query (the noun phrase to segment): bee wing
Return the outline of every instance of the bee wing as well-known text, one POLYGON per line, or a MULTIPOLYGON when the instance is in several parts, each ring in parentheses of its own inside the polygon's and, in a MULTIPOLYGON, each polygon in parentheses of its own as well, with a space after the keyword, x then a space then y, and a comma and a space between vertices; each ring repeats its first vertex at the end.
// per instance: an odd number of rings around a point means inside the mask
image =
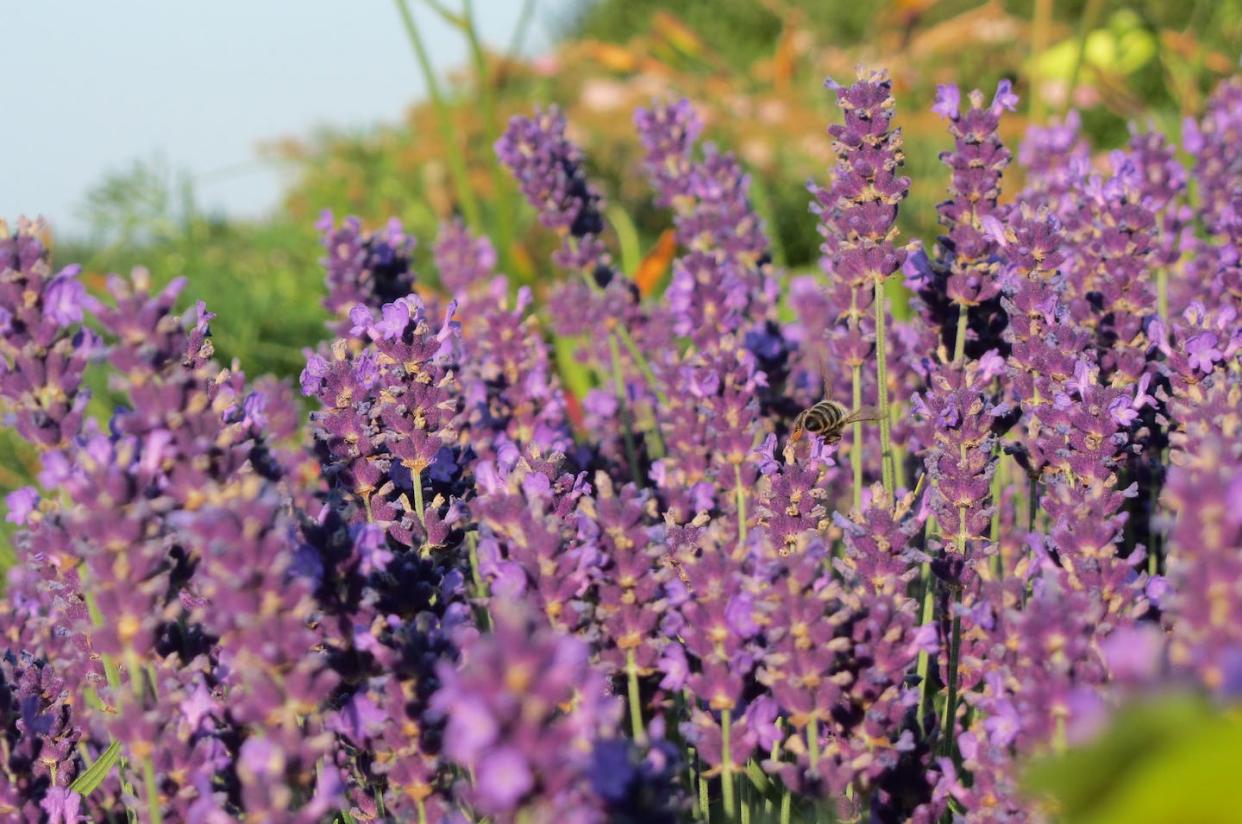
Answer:
POLYGON ((880 416, 879 412, 875 407, 869 406, 864 406, 852 412, 841 421, 841 426, 863 421, 875 421, 880 420, 880 416))

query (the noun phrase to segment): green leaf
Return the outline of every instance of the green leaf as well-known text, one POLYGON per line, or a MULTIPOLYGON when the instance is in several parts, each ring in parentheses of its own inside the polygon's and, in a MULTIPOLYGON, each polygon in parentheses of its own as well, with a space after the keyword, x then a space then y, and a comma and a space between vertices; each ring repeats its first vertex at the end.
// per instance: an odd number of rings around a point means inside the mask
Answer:
POLYGON ((615 204, 606 208, 606 215, 618 238, 622 270, 631 277, 635 275, 642 257, 637 229, 626 210, 615 204))
POLYGON ((566 387, 581 401, 593 385, 590 368, 577 360, 576 351, 583 346, 584 340, 579 336, 558 336, 553 339, 557 368, 566 387))
POLYGON ((760 796, 775 803, 779 803, 782 786, 769 779, 757 762, 749 761, 745 768, 745 774, 760 796))
POLYGON ((121 752, 121 746, 119 741, 113 741, 97 760, 70 785, 70 789, 85 797, 90 795, 105 779, 120 756, 121 752))
POLYGON ((1195 697, 1170 697, 1132 707, 1120 714, 1107 731, 1089 744, 1033 763, 1024 775, 1027 792, 1048 800, 1059 820, 1072 824, 1119 824, 1130 821, 1159 822, 1227 822, 1242 805, 1242 789, 1235 780, 1236 766, 1242 762, 1242 722, 1235 716, 1223 715, 1195 697))

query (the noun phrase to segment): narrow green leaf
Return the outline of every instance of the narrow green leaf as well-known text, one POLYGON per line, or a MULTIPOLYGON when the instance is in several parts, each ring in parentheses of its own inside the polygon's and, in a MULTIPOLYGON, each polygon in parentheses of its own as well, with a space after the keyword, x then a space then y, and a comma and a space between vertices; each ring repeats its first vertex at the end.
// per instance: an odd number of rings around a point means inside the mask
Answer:
POLYGON ((581 401, 593 385, 590 368, 577 360, 576 353, 583 344, 583 338, 557 335, 553 340, 557 367, 565 386, 581 401))
POLYGON ((628 276, 633 277, 637 270, 642 256, 638 233, 633 221, 624 209, 614 204, 606 208, 606 215, 617 236, 618 240, 622 269, 628 276))
POLYGON ((757 790, 762 794, 767 794, 771 783, 760 767, 754 761, 750 761, 746 766, 746 775, 757 790))
POLYGON ((424 0, 425 4, 435 12, 438 16, 451 26, 463 32, 468 32, 469 28, 469 24, 464 16, 454 12, 436 0, 424 0))
POLYGON ((85 797, 90 795, 96 788, 102 784, 121 754, 121 746, 119 741, 113 741, 94 763, 86 770, 70 785, 70 789, 85 797))

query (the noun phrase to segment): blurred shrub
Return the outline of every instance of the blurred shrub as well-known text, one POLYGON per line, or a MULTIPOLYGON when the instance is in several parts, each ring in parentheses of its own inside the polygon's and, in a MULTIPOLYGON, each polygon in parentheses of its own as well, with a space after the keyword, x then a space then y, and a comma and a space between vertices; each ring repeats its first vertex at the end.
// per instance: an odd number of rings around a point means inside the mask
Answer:
POLYGON ((219 316, 212 326, 214 343, 223 362, 237 358, 248 374, 274 373, 284 377, 296 375, 303 365, 302 348, 323 336, 322 275, 317 264, 320 253, 313 222, 277 217, 262 221, 233 221, 199 212, 187 177, 170 172, 158 161, 140 162, 124 173, 110 175, 88 193, 84 213, 90 224, 90 240, 55 244, 55 263, 81 262, 87 287, 99 293, 108 273, 126 273, 136 265, 150 269, 155 283, 162 286, 174 277, 188 277, 195 286, 191 292, 219 316))
POLYGON ((1242 804, 1242 790, 1236 780, 1237 767, 1242 764, 1242 718, 1236 709, 1225 711, 1193 696, 1164 696, 1127 708, 1093 741, 1032 765, 1027 774, 1027 787, 1032 793, 1050 798, 1059 820, 1069 824, 1126 824, 1134 822, 1153 824, 1226 824, 1237 821, 1242 804))
MULTIPOLYGON (((158 280, 185 275, 219 316, 215 341, 224 358, 237 357, 247 372, 293 376, 301 366, 301 347, 321 335, 319 253, 312 228, 323 208, 358 215, 373 225, 395 215, 422 241, 422 256, 442 219, 461 211, 448 158, 460 153, 483 231, 497 239, 506 271, 540 290, 551 240, 516 202, 509 179, 497 169, 492 146, 507 117, 556 100, 565 104, 574 138, 587 149, 589 170, 633 222, 615 226, 614 240, 626 269, 655 265, 647 277, 657 283, 669 255, 657 243, 669 217, 653 205, 643 180, 630 113, 635 106, 673 95, 690 97, 703 112, 711 139, 737 153, 754 175, 757 206, 773 226, 777 260, 795 268, 813 266, 819 241, 807 212, 806 180, 825 177, 830 149, 825 127, 834 116, 823 78, 849 79, 856 64, 886 65, 894 76, 913 192, 900 224, 906 238, 935 236, 934 209, 948 178, 937 154, 950 144, 941 119, 925 108, 940 81, 990 88, 1002 77, 1015 78, 1028 118, 1042 119, 1073 101, 1097 147, 1123 142, 1128 120, 1141 116, 1166 126, 1200 107, 1205 89, 1233 66, 1232 45, 1242 31, 1242 1, 1122 4, 1098 0, 1001 2, 905 0, 886 4, 809 0, 601 0, 582 4, 562 22, 563 39, 548 55, 530 60, 472 49, 472 63, 449 78, 439 109, 432 101, 413 104, 402 122, 367 132, 333 131, 281 140, 266 147, 267 156, 290 162, 296 173, 279 214, 265 221, 229 221, 199 213, 187 180, 156 162, 105 179, 86 200, 94 237, 87 243, 56 248, 58 261, 80 260, 97 282, 106 273, 146 264, 158 280)), ((468 42, 478 46, 472 22, 438 1, 413 0, 420 13, 443 13, 468 42)), ((1004 138, 1015 148, 1028 119, 1006 117, 1004 138)), ((1021 183, 1015 168, 1005 182, 1011 191, 1021 183)))
MULTIPOLYGON (((830 150, 824 128, 833 116, 821 84, 825 76, 849 80, 856 64, 885 65, 895 78, 914 201, 902 214, 906 236, 935 237, 931 205, 941 197, 947 176, 937 157, 949 142, 940 119, 925 109, 938 83, 953 81, 990 90, 1002 76, 1015 80, 1027 116, 1007 119, 1005 137, 1015 149, 1025 125, 1073 106, 1083 111, 1087 133, 1099 148, 1122 144, 1130 119, 1154 120, 1167 127, 1200 106, 1207 89, 1233 66, 1233 48, 1242 29, 1242 1, 1212 3, 988 2, 909 0, 883 4, 797 0, 602 0, 581 5, 563 24, 565 39, 547 56, 529 62, 491 54, 481 66, 455 76, 449 99, 452 130, 491 218, 515 225, 515 247, 504 251, 514 273, 531 279, 528 261, 539 257, 502 192, 495 190, 488 110, 503 118, 555 99, 565 105, 571 126, 608 195, 636 216, 641 244, 648 249, 667 219, 647 204, 629 113, 634 106, 672 95, 689 96, 704 112, 712 139, 739 154, 755 175, 786 263, 799 268, 813 263, 819 241, 807 219, 806 179, 825 175, 830 150)), ((404 122, 368 135, 326 133, 308 141, 291 140, 270 148, 275 155, 297 162, 303 171, 287 197, 288 212, 309 221, 324 206, 359 214, 371 222, 399 214, 424 238, 454 209, 455 199, 430 104, 411 107, 404 122)))

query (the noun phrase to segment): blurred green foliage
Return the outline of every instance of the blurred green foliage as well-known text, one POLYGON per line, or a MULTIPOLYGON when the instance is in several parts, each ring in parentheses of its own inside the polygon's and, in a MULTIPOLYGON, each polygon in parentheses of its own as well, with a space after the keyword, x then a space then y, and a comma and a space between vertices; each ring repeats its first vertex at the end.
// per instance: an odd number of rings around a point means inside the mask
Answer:
POLYGON ((126 273, 139 265, 150 270, 154 283, 161 286, 176 277, 186 277, 191 284, 182 295, 185 306, 201 298, 217 316, 211 327, 218 356, 226 363, 236 359, 248 374, 274 373, 285 377, 296 375, 305 360, 301 350, 323 337, 325 315, 320 305, 323 275, 316 265, 321 251, 313 224, 276 217, 258 221, 235 221, 199 212, 187 177, 170 173, 159 161, 136 162, 129 171, 108 176, 88 193, 84 213, 90 224, 90 241, 54 245, 54 264, 82 263, 86 285, 97 294, 104 290, 107 273, 126 273))
POLYGON ((1146 700, 1122 710, 1103 733, 1084 745, 1031 764, 1024 783, 1030 793, 1049 799, 1050 809, 1063 824, 1225 824, 1238 821, 1242 807, 1242 787, 1236 777, 1242 762, 1242 718, 1236 708, 1225 712, 1193 695, 1170 695, 1146 700))
MULTIPOLYGON (((668 216, 651 206, 631 123, 632 108, 663 96, 686 95, 708 119, 708 137, 738 153, 760 183, 785 262, 795 268, 813 265, 819 241, 807 212, 806 179, 823 179, 832 160, 825 127, 837 114, 821 83, 825 76, 848 80, 856 65, 886 66, 893 73, 913 188, 900 222, 904 235, 930 241, 938 233, 934 209, 948 177, 937 157, 949 144, 942 120, 929 112, 937 84, 953 82, 990 91, 1003 76, 1015 80, 1024 110, 1005 121, 1005 137, 1015 149, 1027 124, 1074 107, 1082 111, 1088 136, 1101 149, 1124 144, 1130 121, 1176 127, 1182 115, 1197 111, 1219 77, 1233 72, 1242 23, 1242 0, 1169 4, 1164 2, 911 0, 872 4, 817 0, 599 0, 583 4, 562 21, 563 39, 551 54, 529 62, 493 54, 455 77, 446 97, 454 140, 447 146, 437 137, 435 113, 428 104, 412 106, 405 122, 368 135, 326 133, 307 143, 285 142, 275 153, 304 169, 285 202, 290 213, 308 219, 325 203, 376 222, 389 214, 400 214, 422 235, 456 208, 446 157, 450 149, 464 153, 473 186, 492 213, 483 228, 503 227, 517 246, 501 250, 510 271, 530 281, 547 269, 527 210, 502 207, 512 193, 498 189, 491 149, 496 119, 553 102, 563 107, 601 187, 634 218, 643 248, 650 248, 668 216)), ((1016 169, 1006 179, 1010 190, 1021 182, 1016 169)))

